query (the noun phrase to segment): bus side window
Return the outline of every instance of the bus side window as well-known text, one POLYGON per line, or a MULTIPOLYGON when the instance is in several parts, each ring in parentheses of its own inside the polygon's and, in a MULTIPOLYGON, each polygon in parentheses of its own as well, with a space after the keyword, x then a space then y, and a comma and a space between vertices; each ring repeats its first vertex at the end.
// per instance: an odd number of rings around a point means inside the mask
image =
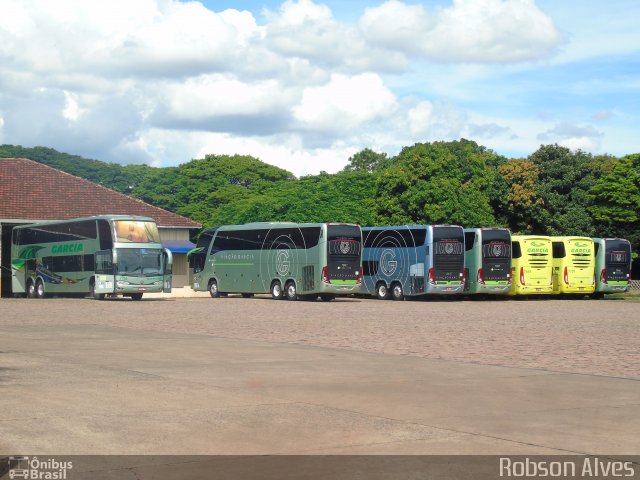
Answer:
POLYGON ((519 258, 522 256, 520 242, 518 241, 513 241, 512 244, 512 258, 517 259, 515 258, 519 258))
POLYGON ((595 249, 594 250, 594 256, 597 256, 599 251, 600 245, 600 243, 596 242, 594 244, 595 249))
POLYGON ((103 219, 98 220, 98 231, 100 242, 100 250, 109 250, 113 248, 113 240, 112 233, 109 222, 103 219))

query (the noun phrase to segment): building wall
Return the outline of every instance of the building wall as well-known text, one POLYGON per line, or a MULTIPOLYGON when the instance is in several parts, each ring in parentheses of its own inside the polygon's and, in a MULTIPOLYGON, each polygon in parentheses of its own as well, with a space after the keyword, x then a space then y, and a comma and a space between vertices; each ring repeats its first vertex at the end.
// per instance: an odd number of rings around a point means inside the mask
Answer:
MULTIPOLYGON (((180 288, 189 285, 188 268, 187 258, 186 254, 174 253, 173 256, 173 272, 172 285, 176 288, 180 288)), ((185 241, 190 239, 189 234, 189 229, 173 228, 165 228, 159 227, 159 231, 161 242, 169 240, 174 241, 185 241)))

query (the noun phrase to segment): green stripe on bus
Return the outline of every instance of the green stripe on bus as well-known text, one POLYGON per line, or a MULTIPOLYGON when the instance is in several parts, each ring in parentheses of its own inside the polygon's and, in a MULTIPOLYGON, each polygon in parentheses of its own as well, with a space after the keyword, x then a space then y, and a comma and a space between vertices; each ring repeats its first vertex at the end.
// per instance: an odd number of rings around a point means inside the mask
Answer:
POLYGON ((610 285, 628 285, 628 281, 608 281, 607 284, 610 285))
POLYGON ((357 280, 330 280, 330 283, 336 285, 353 285, 357 284, 357 280))

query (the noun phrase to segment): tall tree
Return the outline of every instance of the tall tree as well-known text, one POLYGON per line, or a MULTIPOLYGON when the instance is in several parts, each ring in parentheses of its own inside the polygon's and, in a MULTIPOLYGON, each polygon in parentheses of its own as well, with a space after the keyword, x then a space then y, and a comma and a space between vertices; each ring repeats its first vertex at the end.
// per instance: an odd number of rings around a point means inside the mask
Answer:
POLYGON ((401 224, 410 223, 453 223, 470 226, 479 225, 495 225, 496 221, 493 212, 489 190, 495 179, 496 171, 489 163, 496 162, 496 155, 473 142, 466 140, 451 142, 440 142, 420 144, 404 148, 394 160, 392 166, 380 172, 376 196, 379 223, 401 224))

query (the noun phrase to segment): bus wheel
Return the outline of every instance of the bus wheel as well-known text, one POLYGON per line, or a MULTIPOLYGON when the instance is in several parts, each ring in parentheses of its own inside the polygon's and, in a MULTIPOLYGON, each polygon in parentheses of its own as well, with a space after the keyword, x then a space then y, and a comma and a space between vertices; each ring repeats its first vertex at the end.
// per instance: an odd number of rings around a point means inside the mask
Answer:
POLYGON ((271 294, 273 299, 278 300, 284 298, 284 293, 282 289, 281 283, 277 280, 271 284, 271 294))
POLYGON ((30 279, 27 283, 26 294, 28 299, 29 298, 35 298, 36 292, 34 282, 30 279))
POLYGON ((389 298, 390 296, 389 290, 384 282, 380 282, 380 283, 376 285, 376 297, 381 300, 385 300, 389 298))
POLYGON ((291 281, 286 284, 285 291, 287 300, 294 301, 298 299, 295 282, 291 281))
POLYGON ((46 294, 45 293, 45 289, 44 284, 41 279, 36 280, 35 293, 36 298, 41 299, 45 298, 46 294))
POLYGON ((130 295, 130 296, 133 301, 138 301, 142 299, 143 295, 143 293, 134 293, 130 295))
POLYGON ((321 294, 320 297, 322 301, 326 302, 334 300, 336 298, 335 295, 331 294, 321 294))
POLYGON ((218 289, 217 281, 215 280, 211 280, 208 285, 208 290, 212 298, 218 298, 220 297, 220 293, 218 289))
POLYGON ((395 300, 399 301, 404 299, 403 291, 402 286, 400 283, 396 283, 392 285, 391 290, 391 295, 393 300, 395 300))
POLYGON ((254 296, 254 294, 250 293, 243 293, 241 294, 243 298, 250 298, 254 296))

